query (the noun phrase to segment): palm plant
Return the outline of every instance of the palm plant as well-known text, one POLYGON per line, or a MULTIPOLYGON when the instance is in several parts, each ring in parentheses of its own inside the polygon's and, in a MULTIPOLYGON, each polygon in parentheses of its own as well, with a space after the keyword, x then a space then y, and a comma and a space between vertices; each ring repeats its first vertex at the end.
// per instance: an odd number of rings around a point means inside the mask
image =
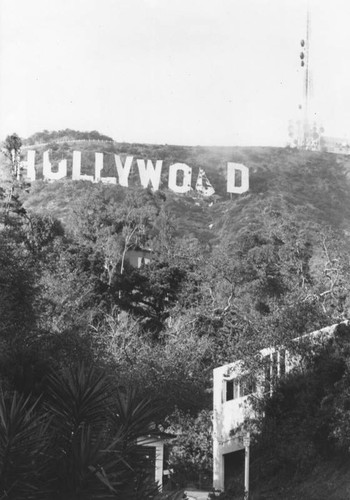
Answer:
POLYGON ((141 400, 135 391, 122 392, 119 388, 114 386, 106 374, 93 367, 87 368, 83 364, 75 367, 65 369, 59 374, 52 374, 48 379, 48 387, 46 407, 52 418, 51 427, 54 437, 51 459, 52 465, 51 473, 53 489, 51 498, 59 500, 88 500, 118 498, 134 500, 152 498, 156 492, 154 480, 150 481, 144 455, 137 443, 137 438, 148 433, 151 424, 159 410, 148 400, 141 400))
POLYGON ((18 500, 46 498, 46 467, 45 452, 48 446, 49 440, 48 428, 49 420, 47 414, 36 412, 39 400, 31 403, 29 397, 25 398, 17 393, 5 393, 0 389, 0 499, 12 500, 18 500))
POLYGON ((154 482, 154 470, 155 464, 147 456, 147 452, 143 446, 147 446, 149 439, 158 434, 157 428, 155 424, 158 419, 162 409, 160 403, 149 398, 142 398, 136 389, 130 387, 125 389, 119 389, 114 393, 113 426, 118 435, 119 441, 118 446, 121 451, 122 456, 131 467, 125 470, 124 475, 127 479, 121 486, 120 490, 123 498, 133 500, 153 499, 158 492, 158 487, 154 482))

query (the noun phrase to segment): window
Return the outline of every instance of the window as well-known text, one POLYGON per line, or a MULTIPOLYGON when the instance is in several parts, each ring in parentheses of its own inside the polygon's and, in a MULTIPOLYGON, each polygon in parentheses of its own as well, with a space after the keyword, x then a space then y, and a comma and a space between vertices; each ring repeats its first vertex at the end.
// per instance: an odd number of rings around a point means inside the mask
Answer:
POLYGON ((234 399, 234 380, 229 380, 227 381, 226 382, 226 396, 225 400, 228 401, 234 399))
POLYGON ((138 257, 137 258, 137 267, 140 268, 144 265, 146 265, 150 263, 150 259, 146 257, 140 256, 138 257))
POLYGON ((252 394, 256 392, 256 378, 252 375, 247 375, 241 379, 241 384, 244 396, 247 395, 252 394))
POLYGON ((286 353, 285 349, 281 349, 280 351, 276 351, 264 357, 263 361, 264 367, 264 391, 267 393, 271 393, 275 387, 278 379, 286 374, 286 353))
POLYGON ((285 349, 282 349, 279 353, 279 373, 280 377, 283 377, 285 375, 286 371, 286 354, 285 349))
POLYGON ((151 477, 153 482, 155 480, 156 464, 156 447, 154 446, 140 446, 140 451, 145 461, 145 472, 151 477))
POLYGON ((278 374, 278 354, 276 350, 272 355, 272 388, 274 389, 276 386, 278 374))
POLYGON ((271 360, 270 355, 264 357, 263 361, 264 367, 264 392, 269 393, 271 389, 271 360))
POLYGON ((228 401, 243 397, 250 394, 256 392, 256 381, 254 376, 250 375, 246 375, 239 378, 232 379, 225 382, 226 387, 225 388, 225 401, 228 401))

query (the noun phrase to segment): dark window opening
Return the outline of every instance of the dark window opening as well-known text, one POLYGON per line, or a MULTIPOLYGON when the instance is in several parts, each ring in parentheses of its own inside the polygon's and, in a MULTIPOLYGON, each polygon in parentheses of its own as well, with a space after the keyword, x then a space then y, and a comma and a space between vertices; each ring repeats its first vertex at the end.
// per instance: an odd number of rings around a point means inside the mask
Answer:
POLYGON ((264 388, 265 392, 271 392, 276 386, 277 382, 279 378, 284 376, 286 372, 286 352, 284 348, 279 351, 274 351, 271 355, 265 356, 263 360, 264 368, 264 388))
POLYGON ((255 392, 256 392, 256 378, 252 375, 248 375, 242 377, 226 381, 226 401, 228 401, 246 396, 255 392))
POLYGON ((285 349, 282 349, 280 352, 280 357, 279 361, 280 365, 280 376, 282 377, 285 375, 286 371, 286 354, 285 349))
POLYGON ((233 486, 234 484, 237 489, 237 484, 241 484, 243 488, 244 480, 244 462, 245 450, 239 450, 234 452, 228 453, 223 455, 224 459, 224 489, 226 490, 233 486))
POLYGON ((277 382, 278 372, 278 353, 276 352, 275 351, 272 355, 272 387, 275 388, 277 382))
POLYGON ((152 446, 140 446, 141 451, 143 458, 145 462, 144 463, 145 470, 150 477, 151 477, 153 482, 155 479, 155 475, 156 453, 156 447, 152 446))
POLYGON ((226 381, 226 401, 228 401, 234 399, 234 380, 230 380, 226 381))
POLYGON ((270 392, 271 388, 271 360, 269 355, 267 356, 265 356, 263 360, 264 366, 264 392, 270 392))

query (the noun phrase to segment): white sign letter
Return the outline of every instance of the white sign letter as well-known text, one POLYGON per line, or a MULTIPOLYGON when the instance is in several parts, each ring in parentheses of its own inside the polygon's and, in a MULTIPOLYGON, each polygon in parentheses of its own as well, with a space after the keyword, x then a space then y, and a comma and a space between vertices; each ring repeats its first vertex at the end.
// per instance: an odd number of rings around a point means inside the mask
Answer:
POLYGON ((127 156, 125 161, 125 165, 123 166, 119 155, 115 155, 115 161, 118 174, 119 185, 126 187, 128 187, 128 179, 133 159, 133 156, 127 156))
POLYGON ((86 180, 92 182, 93 182, 93 176, 86 175, 82 175, 81 172, 81 152, 77 151, 73 151, 73 157, 72 176, 72 180, 86 180))
POLYGON ((27 177, 29 181, 35 181, 36 177, 35 164, 35 158, 36 152, 33 150, 28 150, 27 155, 27 160, 22 162, 23 167, 27 168, 26 169, 26 177, 27 177))
POLYGON ((245 165, 231 162, 227 162, 227 192, 232 193, 241 194, 249 190, 249 170, 245 165), (241 176, 241 181, 240 186, 236 186, 236 172, 240 172, 241 176))
POLYGON ((160 179, 162 167, 162 160, 156 160, 156 165, 154 168, 152 161, 147 160, 147 167, 144 160, 138 158, 137 163, 140 177, 141 185, 145 188, 149 187, 148 186, 150 182, 154 191, 159 190, 160 179))
POLYGON ((114 177, 101 177, 101 172, 103 168, 103 153, 95 153, 95 182, 101 182, 107 184, 116 184, 116 178, 114 177))
POLYGON ((49 151, 45 151, 43 155, 43 173, 44 179, 49 180, 58 180, 63 178, 67 176, 67 160, 65 159, 60 161, 58 165, 58 171, 56 172, 52 172, 52 166, 49 160, 49 151))
POLYGON ((215 192, 215 191, 209 180, 206 175, 203 169, 199 168, 199 172, 197 180, 195 189, 199 192, 204 196, 211 196, 216 193, 215 192))
POLYGON ((177 193, 185 193, 191 190, 191 183, 192 169, 188 165, 181 163, 177 163, 170 166, 169 168, 168 187, 173 191, 177 193), (183 176, 182 185, 177 185, 177 175, 179 171, 183 171, 183 176))

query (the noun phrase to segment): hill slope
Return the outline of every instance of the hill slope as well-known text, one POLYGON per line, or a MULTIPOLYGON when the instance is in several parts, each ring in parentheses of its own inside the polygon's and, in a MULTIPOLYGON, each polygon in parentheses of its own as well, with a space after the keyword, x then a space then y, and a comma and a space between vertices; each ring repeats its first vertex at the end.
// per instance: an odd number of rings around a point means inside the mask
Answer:
MULTIPOLYGON (((110 208, 106 212, 113 224, 126 190, 137 190, 140 184, 135 159, 163 160, 163 177, 157 201, 171 215, 177 236, 195 240, 207 248, 222 248, 230 257, 221 261, 218 273, 214 265, 210 276, 206 259, 208 254, 203 251, 203 266, 190 273, 183 295, 174 295, 174 315, 183 314, 183 319, 198 336, 191 358, 203 337, 208 344, 208 355, 214 356, 204 366, 232 356, 253 340, 269 343, 268 333, 275 330, 293 332, 291 325, 300 334, 311 327, 305 322, 328 321, 329 316, 320 319, 321 306, 313 309, 310 297, 326 298, 319 304, 332 310, 330 315, 347 314, 346 303, 339 312, 336 308, 350 298, 348 267, 343 274, 343 282, 339 283, 339 300, 326 304, 330 275, 324 273, 324 263, 329 261, 327 249, 321 260, 318 252, 322 252, 322 237, 314 247, 313 242, 321 228, 331 227, 333 232, 339 230, 340 238, 334 240, 336 256, 343 255, 347 266, 347 237, 350 233, 349 160, 343 156, 274 148, 213 148, 131 144, 118 144, 103 136, 76 137, 74 131, 64 131, 53 140, 52 133, 39 134, 37 138, 50 144, 28 146, 37 151, 38 178, 23 196, 27 211, 53 215, 70 229, 75 216, 78 225, 93 212, 96 234, 105 227, 99 215, 101 206, 110 208), (135 157, 128 188, 71 180, 73 150, 82 151, 83 174, 94 174, 95 151, 104 153, 104 175, 115 175, 114 154, 135 157), (203 168, 216 190, 216 196, 204 198, 194 191, 181 196, 168 190, 167 167, 176 162, 186 163, 193 168, 192 188, 195 183, 199 168, 203 168), (228 161, 243 163, 250 170, 250 190, 241 196, 226 194, 226 165, 228 161), (68 179, 50 183, 42 180, 42 152, 49 149, 53 165, 64 158, 68 159, 68 179), (311 295, 302 287, 306 276, 317 275, 319 279, 310 285, 311 295), (224 315, 233 295, 232 282, 237 299, 229 314, 224 315), (180 312, 178 297, 186 299, 186 305, 180 312), (199 306, 193 311, 192 295, 198 298, 199 306), (96 192, 101 203, 93 203, 96 192), (230 287, 225 287, 227 277, 231 278, 230 287), (81 199, 80 212, 74 210, 81 199), (301 290, 305 294, 298 302, 301 290), (215 292, 217 303, 211 299, 215 292), (227 253, 238 242, 232 253, 227 253)), ((55 306, 43 317, 47 324, 51 322, 51 312, 57 306, 55 297, 63 295, 68 305, 59 310, 57 317, 64 325, 84 327, 85 315, 81 323, 73 321, 77 315, 101 306, 102 289, 104 301, 120 299, 118 278, 107 283, 102 266, 114 258, 119 247, 104 243, 120 241, 102 233, 100 246, 89 253, 91 230, 87 219, 83 237, 68 251, 65 243, 51 249, 58 261, 57 272, 43 276, 43 297, 55 306), (85 284, 91 285, 91 302, 79 303, 85 284), (72 293, 77 293, 77 307, 71 309, 72 293), (67 250, 68 260, 60 262, 61 249, 67 250), (80 262, 82 269, 75 281, 74 272, 80 262)), ((348 471, 338 473, 336 464, 322 464, 307 481, 285 485, 283 491, 276 492, 277 484, 266 484, 265 498, 334 498, 347 498, 349 480, 348 471)), ((162 290, 157 285, 168 285, 162 274, 161 262, 153 272, 151 265, 138 270, 130 269, 130 274, 143 278, 145 285, 140 291, 141 300, 150 296, 150 286, 156 298, 160 297, 167 301, 177 281, 169 281, 169 287, 162 290)), ((134 301, 140 318, 153 314, 158 320, 163 310, 150 304, 149 308, 137 309, 139 304, 133 295, 136 287, 126 281, 123 292, 128 309, 134 301)), ((175 373, 180 373, 179 392, 167 391, 177 398, 190 377, 179 372, 176 365, 175 373)), ((157 198, 150 193, 137 191, 139 208, 144 212, 143 193, 146 200, 157 198)), ((146 342, 147 351, 140 350, 143 360, 150 357, 153 350, 146 342)), ((188 333, 185 329, 178 341, 181 349, 188 333)), ((185 247, 194 253, 200 247, 186 243, 185 247)), ((203 365, 198 365, 199 380, 203 382, 203 365)), ((165 351, 154 351, 163 353, 157 357, 163 361, 165 351)), ((169 352, 174 353, 173 344, 169 344, 169 352)), ((344 270, 336 266, 335 274, 344 270)))
POLYGON ((124 160, 127 155, 133 156, 134 160, 129 179, 130 188, 140 185, 136 159, 163 160, 163 166, 160 190, 165 193, 168 207, 176 220, 179 232, 203 241, 220 241, 223 235, 233 234, 247 224, 254 221, 255 215, 268 206, 289 206, 307 221, 313 220, 326 225, 350 230, 350 181, 349 177, 350 163, 347 157, 321 153, 299 151, 286 148, 238 147, 190 147, 159 145, 130 144, 89 140, 85 142, 53 142, 45 146, 29 146, 36 150, 37 180, 33 184, 25 202, 27 208, 35 211, 48 212, 64 221, 70 211, 70 200, 75 199, 83 192, 93 188, 86 182, 71 182, 72 157, 74 149, 82 152, 82 174, 94 174, 95 151, 104 153, 104 163, 103 176, 116 176, 114 154, 118 154, 124 160), (184 195, 178 195, 168 190, 167 185, 168 166, 177 162, 186 163, 193 169, 192 185, 194 189, 199 169, 204 169, 216 192, 213 198, 203 199, 194 191, 184 195), (242 195, 229 195, 226 191, 226 166, 229 161, 245 164, 249 169, 250 177, 250 190, 242 195), (67 179, 53 183, 42 182, 42 152, 50 150, 50 160, 54 166, 64 158, 68 160, 68 174, 67 179))

